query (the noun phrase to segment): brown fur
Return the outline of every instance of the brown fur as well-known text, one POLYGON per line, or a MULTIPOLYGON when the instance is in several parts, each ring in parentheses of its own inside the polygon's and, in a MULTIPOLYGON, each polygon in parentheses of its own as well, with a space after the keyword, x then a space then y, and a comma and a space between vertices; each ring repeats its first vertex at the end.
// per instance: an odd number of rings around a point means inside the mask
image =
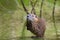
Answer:
POLYGON ((45 29, 46 29, 45 20, 41 18, 38 18, 38 21, 34 21, 32 22, 29 20, 27 20, 27 30, 29 30, 30 31, 38 37, 44 37, 45 29))

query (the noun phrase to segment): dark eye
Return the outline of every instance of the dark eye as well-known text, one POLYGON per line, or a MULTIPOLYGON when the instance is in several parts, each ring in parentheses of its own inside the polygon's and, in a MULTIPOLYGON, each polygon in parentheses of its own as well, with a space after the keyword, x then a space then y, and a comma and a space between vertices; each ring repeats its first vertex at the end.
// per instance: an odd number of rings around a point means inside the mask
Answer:
POLYGON ((28 15, 27 17, 29 17, 28 15))

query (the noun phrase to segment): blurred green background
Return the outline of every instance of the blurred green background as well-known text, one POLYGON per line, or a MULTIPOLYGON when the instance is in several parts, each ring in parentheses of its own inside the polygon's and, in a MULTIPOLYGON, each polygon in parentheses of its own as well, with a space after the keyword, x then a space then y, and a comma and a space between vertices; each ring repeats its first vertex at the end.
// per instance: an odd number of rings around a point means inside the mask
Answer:
MULTIPOLYGON (((33 35, 34 37, 34 34, 33 34, 29 31, 26 29, 25 23, 26 19, 26 15, 27 15, 23 8, 20 0, 0 0, 0 39, 4 39, 7 38, 5 39, 9 38, 22 37, 22 36, 27 37, 29 37, 33 35)), ((54 38, 56 35, 54 25, 52 19, 52 14, 53 4, 54 0, 44 0, 43 7, 43 17, 45 18, 46 22, 46 28, 45 37, 48 38, 54 38)), ((55 8, 55 19, 57 30, 58 35, 57 33, 58 37, 60 37, 60 2, 59 4, 60 0, 57 0, 55 8)), ((41 0, 38 0, 38 1, 35 7, 35 10, 38 16, 39 16, 40 12, 39 14, 40 10, 41 0)), ((32 8, 29 0, 23 0, 25 4, 25 5, 29 12, 31 11, 31 7, 32 8)), ((32 0, 34 1, 36 0, 32 0)))

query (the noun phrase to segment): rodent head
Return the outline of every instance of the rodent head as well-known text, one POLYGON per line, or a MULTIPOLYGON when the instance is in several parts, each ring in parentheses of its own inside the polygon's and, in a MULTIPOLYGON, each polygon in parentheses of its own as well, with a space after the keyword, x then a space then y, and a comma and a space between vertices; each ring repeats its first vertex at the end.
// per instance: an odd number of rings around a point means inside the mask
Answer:
POLYGON ((38 19, 36 15, 34 14, 28 14, 27 17, 28 20, 33 21, 38 21, 38 19))

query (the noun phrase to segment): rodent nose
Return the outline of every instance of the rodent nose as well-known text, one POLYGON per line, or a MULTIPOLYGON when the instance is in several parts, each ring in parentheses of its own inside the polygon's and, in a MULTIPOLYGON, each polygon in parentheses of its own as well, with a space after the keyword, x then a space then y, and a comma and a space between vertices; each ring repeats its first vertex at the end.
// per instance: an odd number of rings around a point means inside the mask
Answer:
POLYGON ((28 15, 27 17, 29 17, 28 15))

